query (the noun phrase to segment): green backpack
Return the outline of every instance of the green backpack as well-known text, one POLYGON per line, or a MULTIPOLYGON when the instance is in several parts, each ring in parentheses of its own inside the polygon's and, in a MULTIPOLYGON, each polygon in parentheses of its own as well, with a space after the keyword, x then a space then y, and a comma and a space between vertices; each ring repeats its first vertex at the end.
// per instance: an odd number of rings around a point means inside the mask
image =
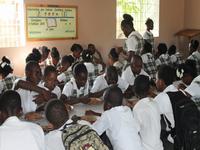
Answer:
POLYGON ((64 146, 66 150, 108 150, 107 146, 105 145, 104 144, 96 132, 88 126, 87 125, 73 124, 67 127, 63 127, 65 128, 62 130, 62 139, 64 146))

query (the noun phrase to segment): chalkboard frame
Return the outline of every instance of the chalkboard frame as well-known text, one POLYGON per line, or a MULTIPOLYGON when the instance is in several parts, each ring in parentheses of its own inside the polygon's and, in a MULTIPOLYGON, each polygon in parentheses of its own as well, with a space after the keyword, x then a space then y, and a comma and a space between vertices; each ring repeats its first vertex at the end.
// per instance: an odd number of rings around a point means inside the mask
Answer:
POLYGON ((76 39, 78 38, 78 7, 73 5, 51 5, 35 4, 26 4, 25 6, 26 12, 25 17, 26 33, 26 37, 27 41, 43 41, 58 40, 76 39), (68 8, 72 9, 71 8, 75 9, 76 14, 75 18, 76 16, 75 20, 76 18, 76 35, 73 37, 56 38, 43 38, 39 37, 37 38, 33 38, 29 37, 28 32, 28 16, 27 11, 28 7, 40 7, 38 8, 46 7, 61 8, 68 8))

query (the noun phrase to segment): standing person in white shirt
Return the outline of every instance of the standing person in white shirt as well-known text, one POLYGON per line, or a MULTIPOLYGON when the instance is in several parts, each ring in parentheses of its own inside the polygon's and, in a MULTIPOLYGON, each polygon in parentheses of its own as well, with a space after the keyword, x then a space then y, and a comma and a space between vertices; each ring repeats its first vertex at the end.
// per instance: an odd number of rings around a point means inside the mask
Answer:
POLYGON ((122 91, 117 87, 115 86, 110 88, 105 92, 104 97, 104 101, 105 101, 104 105, 104 109, 105 111, 101 116, 93 125, 93 129, 96 130, 99 135, 100 135, 106 131, 106 133, 108 137, 109 138, 114 150, 142 150, 141 141, 138 132, 139 130, 139 126, 137 121, 130 108, 126 106, 122 106, 123 96, 123 95, 122 91))
POLYGON ((0 123, 4 123, 0 126, 0 149, 3 150, 14 150, 12 149, 21 150, 45 150, 44 138, 44 134, 41 127, 36 124, 19 120, 18 116, 19 117, 22 110, 21 107, 21 101, 20 96, 17 92, 13 91, 7 91, 1 95, 0 102, 0 123))
POLYGON ((132 85, 133 87, 134 83, 136 76, 143 74, 144 75, 149 76, 142 68, 143 64, 142 59, 139 55, 134 55, 131 63, 130 66, 127 67, 122 73, 122 79, 126 81, 131 87, 132 85))
POLYGON ((133 111, 135 115, 139 122, 140 128, 140 134, 142 143, 144 150, 163 150, 163 147, 162 142, 160 138, 161 128, 160 120, 160 116, 158 107, 156 103, 151 95, 152 92, 150 86, 150 81, 148 76, 142 75, 140 75, 136 77, 134 87, 136 96, 138 96, 140 100, 136 103, 133 109, 133 111))
POLYGON ((132 16, 128 14, 124 14, 123 17, 123 19, 121 23, 121 28, 124 34, 127 38, 127 40, 125 42, 124 50, 127 52, 124 52, 126 57, 126 59, 129 63, 130 62, 134 54, 140 54, 143 47, 143 39, 139 32, 138 32, 134 29, 133 22, 133 18, 132 16))
POLYGON ((148 18, 145 23, 147 27, 147 29, 143 36, 143 39, 152 45, 152 48, 154 48, 154 37, 152 32, 150 31, 153 30, 154 26, 154 23, 152 19, 148 18))

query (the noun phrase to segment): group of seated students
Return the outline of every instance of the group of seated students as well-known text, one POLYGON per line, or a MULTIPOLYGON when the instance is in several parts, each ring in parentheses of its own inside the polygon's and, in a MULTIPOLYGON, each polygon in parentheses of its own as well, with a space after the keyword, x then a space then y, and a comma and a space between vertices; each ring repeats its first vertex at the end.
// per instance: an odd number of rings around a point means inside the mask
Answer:
MULTIPOLYGON (((141 55, 134 55, 130 62, 126 63, 119 60, 120 51, 119 48, 112 48, 108 55, 108 62, 106 66, 100 54, 93 44, 89 44, 85 51, 80 44, 73 44, 71 48, 72 54, 61 57, 57 48, 53 47, 51 51, 45 46, 38 49, 34 48, 30 54, 26 57, 25 77, 18 77, 14 75, 10 60, 4 56, 0 65, 0 71, 2 78, 0 85, 0 90, 1 94, 0 101, 0 149, 10 150, 20 145, 21 149, 27 149, 40 150, 44 149, 53 150, 64 150, 65 148, 62 142, 61 134, 61 130, 65 124, 72 122, 69 116, 71 110, 69 106, 73 105, 79 116, 87 112, 93 115, 99 115, 98 119, 89 124, 100 136, 105 132, 114 150, 143 150, 160 150, 164 149, 160 136, 161 130, 161 116, 163 113, 174 127, 174 121, 172 109, 169 98, 165 92, 182 90, 193 99, 198 106, 200 94, 200 79, 198 67, 199 60, 198 41, 192 40, 190 46, 191 55, 185 61, 181 59, 180 53, 176 52, 176 48, 173 44, 168 50, 166 44, 162 43, 158 45, 157 55, 152 54, 152 47, 150 43, 145 42, 141 55), (21 121, 21 115, 25 116, 25 119, 32 121, 37 118, 36 112, 43 111, 45 107, 45 112, 46 118, 52 126, 51 131, 45 135, 40 126, 30 122, 21 121), (96 101, 91 98, 99 98, 102 100, 104 112, 98 113, 91 110, 84 109, 78 110, 85 105, 96 105, 96 101), (138 100, 131 100, 134 96, 138 100), (8 143, 12 141, 13 144, 8 143)), ((173 143, 173 140, 168 140, 173 143)))

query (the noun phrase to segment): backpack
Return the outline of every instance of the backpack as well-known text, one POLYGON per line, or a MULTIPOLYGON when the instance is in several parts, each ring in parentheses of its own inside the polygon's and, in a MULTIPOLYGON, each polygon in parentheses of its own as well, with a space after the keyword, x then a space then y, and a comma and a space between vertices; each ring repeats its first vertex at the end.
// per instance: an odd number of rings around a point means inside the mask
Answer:
POLYGON ((174 140, 174 150, 200 150, 200 113, 195 103, 187 96, 182 92, 180 91, 176 92, 167 92, 168 95, 170 99, 172 106, 173 114, 175 123, 175 127, 173 129, 169 121, 167 121, 168 125, 171 130, 170 133, 172 137, 174 140))
POLYGON ((64 146, 66 150, 108 150, 107 146, 103 144, 102 140, 100 138, 96 132, 88 126, 87 125, 73 124, 67 127, 63 127, 65 128, 62 130, 62 139, 64 146))

